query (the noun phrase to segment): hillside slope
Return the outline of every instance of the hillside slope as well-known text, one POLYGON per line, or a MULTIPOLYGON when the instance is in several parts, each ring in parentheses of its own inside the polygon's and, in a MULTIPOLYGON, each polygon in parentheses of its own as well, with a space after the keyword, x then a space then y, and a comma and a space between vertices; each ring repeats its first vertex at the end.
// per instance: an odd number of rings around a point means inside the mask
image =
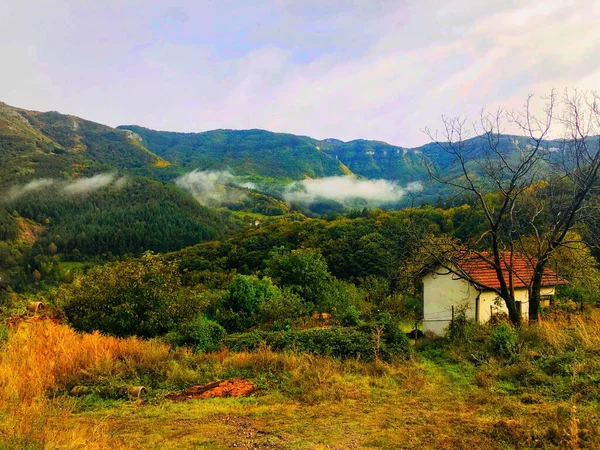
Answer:
POLYGON ((235 174, 258 179, 287 180, 297 180, 351 174, 334 156, 323 151, 322 142, 308 137, 257 130, 216 130, 199 133, 181 133, 157 131, 137 126, 120 126, 119 129, 132 131, 141 138, 144 145, 154 153, 189 170, 228 170, 235 174))
POLYGON ((135 133, 152 152, 189 170, 228 170, 236 174, 256 178, 268 178, 278 180, 300 180, 306 178, 320 178, 330 176, 356 175, 371 179, 388 179, 404 183, 425 178, 420 152, 377 141, 359 140, 345 142, 335 139, 317 140, 309 137, 258 130, 216 130, 199 133, 177 133, 151 130, 146 128, 131 125, 117 127, 135 133))
POLYGON ((104 171, 123 169, 139 173, 159 176, 158 171, 168 171, 169 163, 147 150, 133 134, 72 116, 53 112, 41 112, 29 111, 0 103, 0 151, 2 155, 2 164, 0 168, 0 188, 41 178, 54 178, 63 179, 74 178, 80 175, 88 175, 104 171))

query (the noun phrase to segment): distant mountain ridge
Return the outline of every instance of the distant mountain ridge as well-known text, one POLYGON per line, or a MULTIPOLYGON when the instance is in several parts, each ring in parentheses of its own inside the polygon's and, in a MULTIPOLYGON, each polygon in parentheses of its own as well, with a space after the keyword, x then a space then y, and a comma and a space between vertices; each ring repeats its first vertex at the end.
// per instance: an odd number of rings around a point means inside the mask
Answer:
POLYGON ((141 137, 143 143, 150 151, 163 158, 188 170, 229 170, 238 175, 285 181, 332 176, 355 175, 371 179, 387 179, 403 183, 421 179, 426 175, 419 152, 378 141, 356 140, 346 142, 331 138, 320 140, 308 137, 255 129, 247 130, 215 130, 197 133, 185 133, 158 131, 134 125, 118 126, 118 129, 130 131, 141 137))
MULTIPOLYGON (((197 133, 158 131, 135 125, 125 125, 113 128, 76 117, 55 112, 38 112, 25 110, 0 103, 0 149, 3 159, 0 186, 26 182, 33 179, 48 177, 69 178, 111 170, 120 170, 160 180, 172 180, 181 174, 195 170, 227 171, 251 180, 283 183, 310 178, 351 175, 372 179, 386 179, 403 184, 428 179, 424 157, 445 171, 452 161, 437 144, 431 143, 415 148, 400 147, 379 141, 359 139, 346 142, 333 138, 319 140, 310 137, 255 129, 247 130, 214 130, 197 133)), ((502 135, 498 146, 506 155, 529 144, 528 137, 502 135)), ((475 152, 486 143, 484 138, 475 137, 465 142, 465 148, 475 152)), ((547 141, 548 147, 559 146, 557 142, 547 141)))
POLYGON ((215 130, 198 133, 182 133, 157 131, 138 126, 118 126, 119 130, 128 130, 141 137, 143 144, 155 154, 187 170, 228 170, 237 175, 248 176, 256 179, 288 181, 351 174, 341 162, 326 152, 321 141, 307 137, 255 129, 247 130, 215 130))
MULTIPOLYGON (((379 184, 401 193, 408 183, 428 180, 427 161, 448 175, 462 176, 452 165, 453 160, 443 148, 446 144, 431 143, 411 149, 376 141, 360 139, 346 142, 332 138, 320 140, 309 137, 261 130, 214 130, 201 133, 179 133, 153 130, 133 125, 114 128, 60 113, 30 111, 0 103, 0 237, 0 274, 12 266, 26 263, 46 274, 50 274, 55 251, 68 260, 82 261, 107 259, 128 254, 139 254, 145 250, 169 251, 227 235, 255 223, 273 218, 334 214, 353 208, 375 207, 398 208, 411 204, 413 199, 403 194, 393 200, 366 200, 359 195, 347 204, 328 197, 323 190, 311 197, 311 204, 284 202, 289 189, 302 188, 296 181, 350 175, 364 179, 392 181, 367 184, 368 188, 379 184), (15 236, 21 223, 28 223, 43 231, 34 242, 17 251, 15 236), (230 173, 190 173, 195 171, 217 171, 230 173)), ((510 158, 532 143, 525 137, 501 135, 498 142, 498 150, 510 158)), ((431 182, 415 201, 434 203, 453 194, 431 182)), ((465 152, 475 155, 485 150, 486 137, 476 137, 463 143, 465 152)), ((546 141, 550 150, 542 176, 552 170, 553 158, 558 158, 559 141, 546 141)), ((481 169, 474 160, 467 165, 475 174, 481 169)), ((341 179, 325 184, 325 191, 341 179)))

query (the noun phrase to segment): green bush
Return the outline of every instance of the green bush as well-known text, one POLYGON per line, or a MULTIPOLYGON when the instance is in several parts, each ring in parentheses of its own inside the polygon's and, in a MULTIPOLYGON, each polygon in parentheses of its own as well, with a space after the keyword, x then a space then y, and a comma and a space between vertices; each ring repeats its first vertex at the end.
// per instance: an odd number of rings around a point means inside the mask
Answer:
POLYGON ((597 307, 600 306, 600 292, 595 284, 593 287, 588 287, 576 284, 571 284, 571 283, 560 287, 557 291, 555 298, 555 304, 557 299, 562 304, 563 302, 570 301, 574 302, 579 305, 583 303, 585 305, 592 305, 597 307))
POLYGON ((198 353, 206 353, 216 351, 222 347, 226 332, 224 328, 216 322, 206 320, 201 316, 198 317, 192 321, 181 324, 176 331, 168 334, 165 339, 168 343, 179 346, 186 346, 191 348, 198 353))
POLYGON ((506 323, 502 322, 497 326, 493 332, 489 343, 491 352, 498 356, 505 357, 509 357, 516 353, 517 343, 517 333, 513 328, 506 323))
POLYGON ((228 336, 226 343, 230 350, 234 351, 245 350, 255 350, 265 343, 272 349, 276 351, 292 350, 342 358, 357 358, 371 360, 374 356, 373 342, 370 334, 356 329, 329 328, 327 329, 315 329, 296 331, 272 332, 254 332, 233 336, 228 336))
POLYGON ((300 297, 286 287, 275 295, 265 299, 265 301, 259 306, 260 321, 264 323, 288 323, 294 320, 307 315, 313 311, 314 307, 312 303, 306 302, 300 297))
POLYGON ((409 357, 412 352, 412 347, 409 339, 404 332, 400 329, 399 324, 388 312, 383 312, 378 314, 374 322, 359 327, 374 336, 379 327, 383 331, 380 351, 381 355, 384 359, 389 359, 396 356, 409 357))
POLYGON ((340 319, 341 324, 345 326, 357 326, 360 322, 360 311, 353 305, 349 305, 343 313, 340 319))
POLYGON ((364 297, 363 293, 351 283, 340 280, 336 278, 332 277, 328 283, 327 282, 325 301, 321 302, 321 306, 317 312, 330 312, 333 319, 338 323, 344 326, 353 326, 358 325, 360 316, 359 306, 364 297))
POLYGON ((229 286, 227 291, 220 303, 211 309, 211 315, 229 332, 240 332, 256 326, 262 323, 261 312, 264 308, 263 303, 275 302, 281 298, 282 294, 278 287, 274 285, 269 277, 260 278, 254 275, 237 275, 229 286))
POLYGON ((476 321, 467 317, 466 311, 462 308, 458 308, 453 320, 450 323, 447 329, 447 334, 450 339, 456 342, 468 342, 472 340, 478 328, 476 321))
MULTIPOLYGON (((378 325, 372 324, 354 328, 329 328, 292 331, 270 332, 257 331, 227 336, 225 340, 226 346, 233 351, 247 350, 252 351, 265 344, 275 351, 291 350, 341 358, 357 358, 371 361, 375 358, 376 350, 374 339, 374 331, 378 325)), ((384 330, 378 353, 385 360, 389 360, 395 357, 406 357, 410 355, 410 344, 407 338, 402 333, 386 335, 384 330)))
POLYGON ((319 250, 311 249, 299 249, 287 252, 282 249, 278 249, 271 253, 271 258, 267 263, 267 273, 276 281, 279 286, 286 286, 306 301, 312 303, 322 312, 329 312, 330 308, 328 304, 331 276, 324 258, 319 250))
POLYGON ((93 268, 87 274, 77 277, 72 283, 61 286, 54 294, 55 302, 62 307, 70 324, 78 330, 89 332, 95 330, 118 336, 138 335, 144 337, 155 337, 174 330, 178 324, 193 319, 202 308, 202 297, 191 289, 183 287, 175 264, 167 261, 163 257, 148 253, 140 258, 93 268))

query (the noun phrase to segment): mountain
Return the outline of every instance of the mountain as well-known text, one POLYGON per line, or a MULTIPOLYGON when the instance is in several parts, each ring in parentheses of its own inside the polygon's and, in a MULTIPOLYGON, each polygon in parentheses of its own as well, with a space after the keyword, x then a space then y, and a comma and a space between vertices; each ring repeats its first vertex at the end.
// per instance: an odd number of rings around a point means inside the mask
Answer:
POLYGON ((0 168, 0 188, 41 178, 51 178, 70 179, 105 171, 124 169, 133 173, 148 174, 158 178, 168 176, 172 171, 168 162, 151 152, 130 132, 119 130, 76 117, 55 112, 41 112, 29 111, 0 103, 0 151, 2 155, 2 164, 0 168))
MULTIPOLYGON (((172 181, 183 174, 196 170, 226 171, 264 186, 271 184, 284 186, 293 181, 334 176, 353 175, 368 179, 385 179, 405 184, 415 181, 423 181, 428 178, 425 161, 451 173, 451 156, 443 150, 445 144, 430 143, 420 147, 408 148, 391 145, 384 142, 360 139, 347 142, 332 138, 319 140, 304 136, 258 130, 216 130, 198 133, 184 133, 157 131, 135 125, 126 125, 113 128, 76 117, 55 112, 44 113, 24 110, 0 103, 0 148, 4 162, 0 168, 0 188, 43 178, 72 179, 104 172, 118 171, 165 181, 172 181)), ((500 135, 497 149, 507 157, 514 157, 520 150, 531 144, 529 139, 521 136, 500 135)), ((484 151, 487 141, 485 137, 476 137, 463 142, 466 154, 476 155, 484 151)), ((544 144, 557 151, 560 145, 555 141, 548 141, 544 144)), ((478 166, 471 161, 468 166, 477 172, 478 166)), ((440 188, 434 186, 430 188, 432 196, 440 188)), ((559 151, 549 153, 557 158, 559 151)))
POLYGON ((352 174, 343 164, 332 155, 324 151, 322 142, 308 137, 257 130, 216 130, 199 133, 181 133, 157 131, 137 126, 119 126, 120 130, 129 131, 140 137, 142 143, 155 154, 187 170, 227 170, 237 175, 244 176, 257 180, 285 181, 341 175, 352 174))
POLYGON ((348 142, 344 142, 333 139, 328 139, 324 141, 328 145, 323 148, 325 152, 339 160, 355 174, 370 179, 384 179, 397 181, 403 184, 413 181, 423 180, 426 176, 422 161, 422 155, 419 151, 391 145, 381 141, 355 140, 348 142))
POLYGON ((348 175, 352 174, 371 179, 385 179, 398 181, 402 183, 423 179, 426 174, 421 163, 422 156, 419 152, 377 141, 357 140, 346 142, 331 138, 319 140, 304 136, 270 132, 262 130, 217 130, 198 133, 177 133, 152 130, 138 126, 130 125, 117 127, 135 133, 146 147, 155 154, 188 170, 228 170, 235 174, 255 179, 285 181, 348 175))
MULTIPOLYGON (((427 180, 427 161, 447 175, 461 177, 447 151, 449 144, 429 144, 411 149, 371 140, 342 141, 334 138, 319 140, 304 136, 258 130, 216 130, 199 133, 181 133, 157 131, 133 125, 114 128, 60 113, 29 111, 0 103, 0 275, 17 280, 24 286, 36 280, 35 274, 50 278, 62 261, 101 261, 148 250, 164 252, 223 237, 268 219, 281 217, 302 218, 302 214, 318 215, 339 213, 349 206, 319 193, 310 205, 288 205, 283 201, 292 181, 349 175, 364 179, 392 181, 404 186, 410 182, 427 180)), ((509 160, 532 143, 527 137, 502 135, 497 142, 497 151, 509 160)), ((463 142, 469 170, 475 174, 482 170, 473 159, 486 149, 487 138, 483 135, 463 142)), ((430 184, 417 200, 430 203, 453 194, 438 185, 430 184)), ((539 173, 543 175, 560 156, 558 141, 546 141, 549 157, 539 173)), ((405 206, 410 199, 406 196, 383 205, 393 209, 405 206)), ((363 199, 351 205, 362 208, 381 204, 363 199)), ((397 189, 392 183, 378 182, 387 188, 397 189)))
POLYGON ((55 272, 59 261, 105 260, 127 254, 138 254, 146 250, 169 251, 224 236, 241 226, 240 220, 228 213, 201 205, 186 191, 164 180, 171 180, 183 172, 178 168, 148 150, 133 133, 55 112, 44 113, 24 110, 0 103, 0 256, 0 275, 12 280, 17 285, 27 285, 36 272, 45 278, 55 272))

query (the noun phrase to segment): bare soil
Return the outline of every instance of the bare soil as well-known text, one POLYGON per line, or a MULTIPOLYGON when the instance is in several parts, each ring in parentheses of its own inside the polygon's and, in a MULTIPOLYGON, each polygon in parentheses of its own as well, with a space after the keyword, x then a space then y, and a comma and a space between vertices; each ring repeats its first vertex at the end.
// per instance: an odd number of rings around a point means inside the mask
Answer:
POLYGON ((227 380, 214 382, 204 385, 195 385, 188 388, 179 393, 171 394, 166 398, 177 401, 182 401, 192 399, 220 398, 227 397, 245 397, 258 392, 256 387, 251 381, 240 379, 231 379, 227 380))

